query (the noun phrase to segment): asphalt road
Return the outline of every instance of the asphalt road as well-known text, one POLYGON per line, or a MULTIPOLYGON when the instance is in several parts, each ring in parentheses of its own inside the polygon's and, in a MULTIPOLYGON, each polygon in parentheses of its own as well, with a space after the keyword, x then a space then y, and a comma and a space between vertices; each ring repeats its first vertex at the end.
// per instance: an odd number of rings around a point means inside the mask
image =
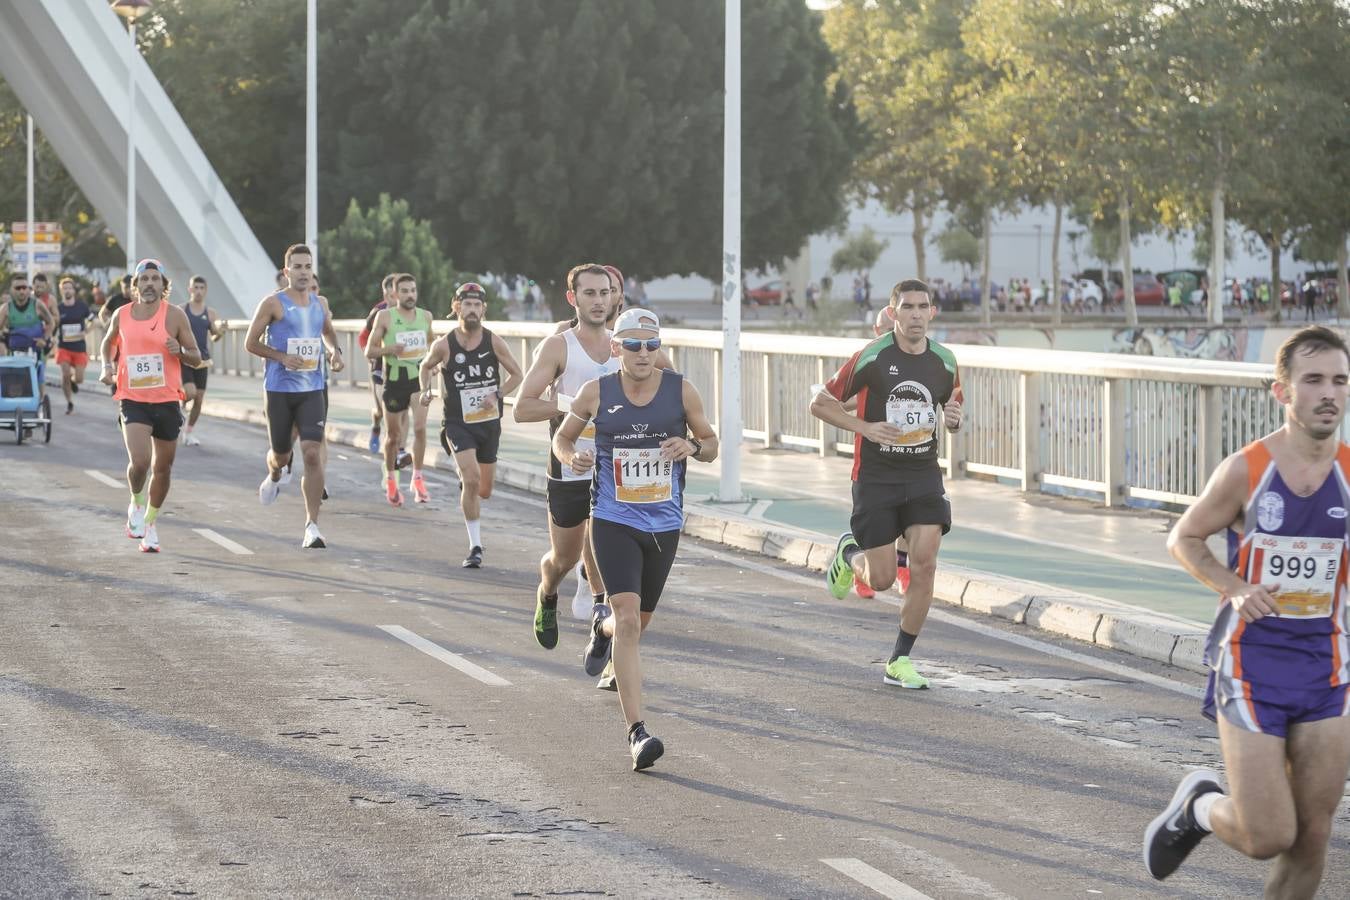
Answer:
MULTIPOLYGON (((430 508, 393 509, 383 502, 373 461, 334 447, 322 525, 330 550, 301 551, 303 512, 295 486, 267 509, 256 502, 264 442, 261 430, 212 422, 204 448, 181 448, 157 556, 140 554, 124 534, 123 454, 110 400, 86 389, 75 416, 60 419, 51 446, 0 444, 0 577, 5 584, 0 646, 0 896, 316 896, 923 897, 1231 897, 1259 895, 1263 868, 1208 840, 1177 877, 1160 886, 1142 874, 1139 835, 1188 766, 1218 764, 1214 727, 1198 715, 1199 677, 942 610, 931 619, 914 654, 934 689, 907 693, 881 685, 881 664, 894 639, 896 609, 880 601, 832 600, 817 577, 687 540, 643 648, 648 728, 666 741, 667 755, 649 773, 631 773, 617 701, 581 672, 582 624, 566 619, 558 649, 540 650, 531 630, 536 561, 547 545, 540 499, 501 491, 485 507, 483 570, 459 569, 467 545, 451 480, 437 476, 430 508), (445 651, 433 657, 409 643, 420 637, 445 651), (230 551, 196 530, 205 528, 245 553, 230 551)), ((1350 878, 1350 816, 1342 805, 1323 894, 1340 898, 1350 878)))

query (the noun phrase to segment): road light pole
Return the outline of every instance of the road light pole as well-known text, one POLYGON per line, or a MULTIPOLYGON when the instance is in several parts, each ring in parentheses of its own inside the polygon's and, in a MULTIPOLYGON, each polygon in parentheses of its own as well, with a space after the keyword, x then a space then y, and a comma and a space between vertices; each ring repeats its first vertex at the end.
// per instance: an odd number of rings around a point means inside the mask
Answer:
POLYGON ((135 65, 137 52, 136 39, 136 21, 151 8, 151 0, 113 0, 112 9, 128 22, 129 41, 127 57, 128 79, 128 110, 126 120, 127 142, 127 228, 125 245, 128 273, 134 269, 136 262, 136 151, 134 122, 136 103, 135 65))
POLYGON ((319 263, 317 200, 317 29, 317 0, 307 0, 306 105, 306 160, 305 183, 305 242, 312 252, 312 262, 317 273, 319 263))
POLYGON ((34 186, 35 172, 34 122, 32 116, 28 114, 27 119, 27 198, 26 213, 27 268, 26 273, 31 285, 35 270, 35 190, 34 186))
POLYGON ((741 501, 739 453, 741 445, 742 421, 740 348, 742 264, 741 253, 741 0, 725 0, 724 195, 723 251, 722 268, 722 312, 724 337, 722 353, 720 410, 718 418, 721 450, 721 472, 718 498, 723 502, 741 501))

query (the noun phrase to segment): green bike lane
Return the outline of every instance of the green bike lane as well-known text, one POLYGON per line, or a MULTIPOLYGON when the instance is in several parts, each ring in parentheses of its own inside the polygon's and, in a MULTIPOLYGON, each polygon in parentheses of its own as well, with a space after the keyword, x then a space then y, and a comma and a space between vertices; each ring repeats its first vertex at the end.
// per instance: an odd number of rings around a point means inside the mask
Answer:
MULTIPOLYGON (((953 505, 954 529, 942 540, 942 561, 995 576, 1035 582, 1204 624, 1211 620, 1217 599, 1172 562, 1165 549, 1166 532, 1173 518, 1159 512, 1107 510, 1086 501, 1022 494, 1015 488, 975 479, 954 479, 946 483, 953 505)), ((717 504, 720 474, 718 464, 689 466, 686 498, 736 514, 833 537, 847 530, 851 506, 850 459, 745 444, 740 454, 743 503, 717 504)), ((544 423, 516 424, 506 412, 499 460, 524 466, 544 466, 548 435, 544 423)), ((204 414, 224 405, 262 412, 262 379, 211 374, 204 414)), ((367 389, 336 386, 330 389, 329 425, 368 429, 371 400, 367 389)), ((440 400, 435 401, 429 416, 428 453, 439 459, 440 400)))

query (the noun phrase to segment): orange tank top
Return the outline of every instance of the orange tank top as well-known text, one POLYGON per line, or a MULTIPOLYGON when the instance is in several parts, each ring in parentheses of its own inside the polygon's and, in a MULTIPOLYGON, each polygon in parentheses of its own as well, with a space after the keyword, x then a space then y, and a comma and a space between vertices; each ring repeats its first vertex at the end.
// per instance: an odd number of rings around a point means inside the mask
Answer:
POLYGON ((181 389, 181 371, 179 358, 168 351, 164 343, 168 337, 166 321, 169 304, 160 299, 159 308, 151 318, 137 321, 131 314, 137 303, 128 304, 118 309, 119 353, 115 399, 150 403, 179 402, 185 398, 181 389))

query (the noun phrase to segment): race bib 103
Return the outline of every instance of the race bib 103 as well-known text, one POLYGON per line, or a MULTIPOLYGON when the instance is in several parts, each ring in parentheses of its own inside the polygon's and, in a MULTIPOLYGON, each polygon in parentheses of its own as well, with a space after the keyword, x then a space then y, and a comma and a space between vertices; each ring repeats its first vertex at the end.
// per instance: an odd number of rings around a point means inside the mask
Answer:
POLYGON ((322 339, 317 338, 288 338, 286 351, 287 355, 299 356, 302 362, 299 371, 312 371, 317 369, 322 349, 322 339))

